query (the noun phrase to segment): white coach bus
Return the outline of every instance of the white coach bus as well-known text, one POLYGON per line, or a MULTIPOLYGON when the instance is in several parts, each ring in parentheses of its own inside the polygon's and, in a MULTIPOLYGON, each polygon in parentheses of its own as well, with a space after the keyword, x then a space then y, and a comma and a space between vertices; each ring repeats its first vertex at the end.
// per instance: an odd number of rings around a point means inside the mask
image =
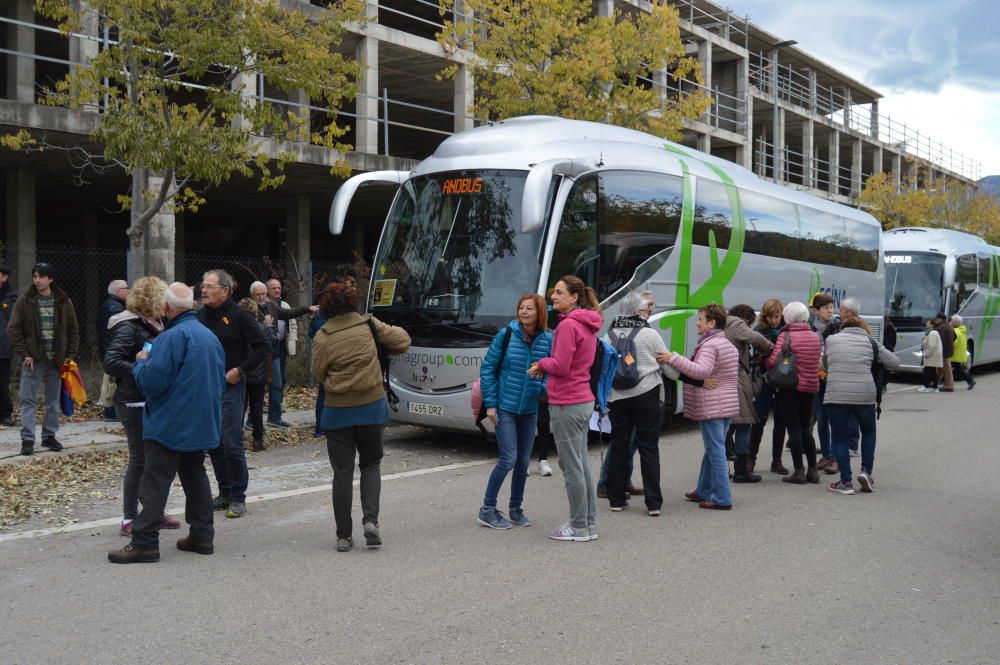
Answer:
POLYGON ((927 321, 940 312, 948 316, 959 313, 968 329, 969 367, 1000 361, 1000 329, 993 328, 1000 300, 1000 249, 989 245, 979 237, 954 230, 927 228, 898 228, 884 233, 886 273, 885 310, 897 332, 897 352, 901 361, 901 371, 920 372, 922 367, 921 343, 927 321))
MULTIPOLYGON (((411 351, 394 359, 390 376, 401 402, 396 420, 421 426, 473 430, 469 393, 492 336, 513 318, 515 302, 523 292, 545 294, 562 275, 576 274, 599 293, 607 326, 618 312, 620 299, 631 289, 651 290, 657 306, 650 322, 672 350, 689 355, 696 341, 694 323, 697 308, 714 301, 728 306, 743 302, 758 309, 767 298, 806 301, 817 291, 858 298, 872 328, 880 335, 884 286, 880 225, 868 214, 761 180, 746 168, 644 133, 601 124, 530 115, 453 135, 412 172, 372 172, 352 177, 337 192, 330 213, 330 232, 340 234, 353 195, 368 183, 398 183, 374 263, 367 309, 383 321, 407 328, 413 339, 411 351)), ((675 385, 669 384, 668 407, 681 409, 675 385)))

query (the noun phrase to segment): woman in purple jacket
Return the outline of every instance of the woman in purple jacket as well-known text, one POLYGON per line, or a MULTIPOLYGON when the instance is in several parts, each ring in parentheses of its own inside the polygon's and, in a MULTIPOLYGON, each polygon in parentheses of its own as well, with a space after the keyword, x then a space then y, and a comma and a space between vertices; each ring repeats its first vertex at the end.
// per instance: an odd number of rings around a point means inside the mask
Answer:
POLYGON ((739 396, 738 387, 739 355, 737 349, 724 335, 727 316, 725 308, 713 303, 698 310, 697 329, 699 340, 691 360, 669 351, 659 355, 676 369, 689 378, 701 381, 711 377, 717 381, 719 387, 710 389, 685 382, 683 389, 684 412, 686 417, 699 422, 705 450, 696 491, 684 494, 687 499, 699 503, 699 507, 707 509, 730 510, 733 504, 728 475, 728 465, 725 452, 725 437, 733 418, 739 413, 739 396))
POLYGON ((588 541, 597 539, 596 520, 596 487, 587 450, 588 423, 594 408, 595 397, 590 386, 590 370, 595 358, 598 331, 603 321, 595 292, 575 276, 563 276, 556 285, 550 298, 561 321, 553 334, 550 357, 542 359, 528 371, 531 376, 538 378, 549 375, 547 386, 551 424, 570 506, 570 521, 548 534, 550 538, 563 541, 588 541))

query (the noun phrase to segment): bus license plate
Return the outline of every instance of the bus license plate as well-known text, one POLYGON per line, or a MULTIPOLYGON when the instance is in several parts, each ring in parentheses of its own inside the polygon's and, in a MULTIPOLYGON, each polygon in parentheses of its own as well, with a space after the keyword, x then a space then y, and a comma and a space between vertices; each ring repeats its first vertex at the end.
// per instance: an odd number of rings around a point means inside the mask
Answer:
POLYGON ((408 402, 407 405, 407 411, 411 413, 435 416, 444 416, 444 411, 443 406, 420 403, 408 402))

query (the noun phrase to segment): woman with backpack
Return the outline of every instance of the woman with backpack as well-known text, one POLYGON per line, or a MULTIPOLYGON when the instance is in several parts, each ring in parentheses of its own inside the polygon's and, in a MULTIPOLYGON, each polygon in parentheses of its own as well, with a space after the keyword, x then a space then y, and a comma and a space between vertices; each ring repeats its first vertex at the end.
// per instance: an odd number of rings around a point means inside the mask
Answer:
POLYGON ((752 427, 758 420, 755 404, 755 397, 760 388, 755 384, 753 367, 751 361, 751 346, 757 354, 769 355, 773 348, 773 343, 750 327, 756 317, 755 309, 745 304, 738 304, 729 309, 725 327, 725 336, 737 348, 739 355, 739 413, 733 418, 735 459, 733 483, 753 483, 761 481, 761 476, 751 472, 749 468, 750 436, 752 427))
POLYGON ((726 310, 720 305, 713 303, 698 310, 697 328, 699 340, 691 359, 666 351, 659 357, 690 379, 703 380, 713 377, 719 384, 713 389, 685 382, 683 388, 684 415, 699 422, 704 448, 704 453, 696 491, 684 494, 687 499, 699 503, 699 507, 707 509, 728 510, 732 508, 732 500, 725 449, 726 434, 734 417, 739 414, 740 404, 738 383, 739 355, 735 346, 727 339, 724 331, 727 318, 726 310))
MULTIPOLYGON (((757 420, 751 427, 748 472, 753 473, 766 424, 773 410, 772 453, 771 472, 781 475, 788 475, 788 470, 783 465, 781 460, 784 448, 785 430, 784 420, 778 405, 774 388, 763 380, 754 402, 757 420)), ((783 303, 776 299, 769 299, 762 305, 758 322, 754 329, 768 339, 773 345, 784 326, 783 313, 783 303)), ((763 356, 756 361, 759 373, 763 374, 765 370, 764 365, 769 356, 763 356)))
POLYGON ((819 373, 821 354, 821 341, 808 322, 810 312, 804 303, 792 302, 785 306, 783 315, 786 325, 777 338, 771 355, 766 362, 766 367, 770 370, 780 363, 782 367, 794 367, 794 381, 789 385, 776 385, 776 378, 772 371, 770 379, 773 386, 777 388, 777 399, 784 418, 792 453, 794 472, 781 480, 792 484, 819 483, 815 442, 812 435, 811 421, 815 396, 819 391, 819 373), (808 463, 808 471, 803 464, 803 452, 808 463))
POLYGON ((656 357, 667 350, 662 337, 648 325, 647 320, 654 309, 652 299, 634 291, 626 295, 620 307, 621 315, 614 320, 608 334, 609 340, 621 356, 616 373, 609 402, 609 417, 611 425, 611 444, 608 454, 607 494, 612 512, 619 512, 628 506, 633 436, 638 449, 646 509, 649 516, 660 516, 663 502, 660 483, 659 440, 664 395, 663 384, 663 366, 656 357))
POLYGON ((483 402, 487 416, 495 428, 500 456, 488 480, 483 503, 478 515, 478 521, 481 525, 496 529, 508 529, 514 526, 531 526, 532 520, 523 513, 522 502, 534 438, 540 398, 544 391, 543 381, 528 376, 529 367, 549 355, 553 334, 547 330, 547 314, 543 298, 536 294, 521 295, 516 307, 516 318, 495 336, 481 365, 480 380, 483 402), (505 479, 512 470, 508 520, 497 508, 498 493, 505 479))
POLYGON ((596 488, 587 449, 589 419, 594 410, 595 397, 590 381, 598 340, 596 336, 603 322, 596 293, 575 276, 569 275, 557 281, 550 299, 560 321, 553 335, 550 357, 542 359, 528 371, 532 377, 539 379, 549 375, 547 386, 551 423, 559 458, 559 465, 563 472, 570 509, 570 520, 548 535, 554 540, 583 542, 597 539, 596 518, 596 488))
POLYGON ((857 422, 861 432, 861 468, 858 479, 862 492, 874 492, 875 485, 872 475, 876 442, 877 401, 879 392, 876 383, 882 379, 872 371, 876 363, 890 370, 899 367, 900 363, 896 355, 872 338, 868 325, 860 317, 851 316, 843 320, 841 331, 829 337, 826 342, 823 361, 827 371, 827 384, 823 402, 829 413, 832 429, 832 450, 840 475, 840 480, 830 485, 828 490, 845 495, 854 495, 849 450, 853 422, 857 422))

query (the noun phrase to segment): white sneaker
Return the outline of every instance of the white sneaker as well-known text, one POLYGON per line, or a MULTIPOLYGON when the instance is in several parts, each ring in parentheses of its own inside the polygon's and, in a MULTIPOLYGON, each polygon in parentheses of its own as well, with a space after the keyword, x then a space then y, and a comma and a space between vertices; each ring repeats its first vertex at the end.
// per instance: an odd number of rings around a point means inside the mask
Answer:
POLYGON ((538 471, 539 475, 544 476, 552 476, 552 468, 547 460, 542 460, 538 462, 538 471))

